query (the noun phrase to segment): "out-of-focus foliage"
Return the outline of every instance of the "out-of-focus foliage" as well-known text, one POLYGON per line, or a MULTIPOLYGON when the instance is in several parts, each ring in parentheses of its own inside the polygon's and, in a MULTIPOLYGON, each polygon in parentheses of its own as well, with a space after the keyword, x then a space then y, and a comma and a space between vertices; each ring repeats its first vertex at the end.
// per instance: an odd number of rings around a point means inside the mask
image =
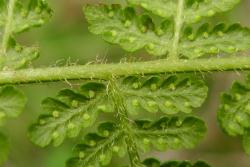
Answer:
POLYGON ((36 47, 26 47, 22 46, 15 41, 15 35, 28 30, 33 27, 37 27, 42 25, 48 21, 51 16, 52 11, 44 0, 31 0, 27 6, 20 0, 0 0, 0 39, 1 43, 0 52, 0 70, 13 70, 21 68, 25 66, 38 57, 39 53, 36 47))
POLYGON ((3 163, 7 158, 9 151, 9 144, 8 140, 4 135, 0 133, 0 149, 1 147, 0 154, 0 165, 3 164, 3 163))
MULTIPOLYGON (((0 88, 0 127, 3 126, 4 122, 9 118, 15 118, 19 116, 24 109, 26 104, 26 98, 23 93, 19 90, 11 86, 5 86, 0 88)), ((9 142, 7 137, 0 132, 0 165, 7 159, 9 151, 9 142)))
POLYGON ((8 118, 15 118, 19 116, 22 111, 23 111, 26 104, 26 98, 23 93, 19 90, 11 86, 5 86, 0 88, 0 125, 8 118))

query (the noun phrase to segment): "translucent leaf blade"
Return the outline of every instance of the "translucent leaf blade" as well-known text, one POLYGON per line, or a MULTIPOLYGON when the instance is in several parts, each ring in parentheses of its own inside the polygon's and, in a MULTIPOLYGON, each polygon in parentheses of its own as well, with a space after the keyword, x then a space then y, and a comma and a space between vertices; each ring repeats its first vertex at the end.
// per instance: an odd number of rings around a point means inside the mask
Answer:
POLYGON ((0 23, 0 27, 6 24, 7 22, 11 22, 10 29, 7 31, 10 31, 10 34, 14 35, 14 34, 22 32, 33 27, 41 26, 45 23, 50 19, 52 14, 52 10, 49 8, 47 3, 43 0, 31 0, 28 6, 23 5, 24 3, 19 0, 16 2, 13 11, 13 15, 11 19, 10 17, 11 21, 7 19, 8 9, 8 1, 4 0, 0 4, 0 9, 2 9, 0 12, 0 23))
POLYGON ((161 111, 166 114, 175 114, 180 112, 187 113, 191 113, 194 108, 200 107, 206 98, 208 89, 205 84, 201 79, 194 77, 186 75, 165 75, 160 76, 149 76, 141 77, 131 76, 126 78, 121 81, 120 86, 121 91, 124 97, 125 102, 128 110, 131 114, 137 114, 141 112, 147 111, 153 113, 161 111))
POLYGON ((7 158, 7 157, 9 153, 9 144, 8 140, 4 135, 0 133, 0 149, 1 147, 0 152, 0 165, 2 165, 7 158))
POLYGON ((102 5, 97 6, 87 6, 84 8, 84 12, 88 22, 89 22, 89 29, 93 34, 101 35, 103 39, 113 44, 117 44, 127 51, 132 52, 140 49, 145 48, 147 52, 153 55, 159 56, 167 54, 171 45, 171 40, 173 33, 173 27, 171 21, 166 21, 157 27, 153 22, 151 18, 147 15, 137 16, 135 10, 130 7, 123 9, 118 5, 108 6, 102 5))
POLYGON ((221 98, 221 102, 217 116, 218 119, 221 127, 224 131, 226 133, 231 136, 242 136, 243 138, 243 146, 247 154, 250 154, 249 134, 250 122, 250 107, 249 103, 250 99, 250 89, 249 82, 245 83, 245 84, 237 82, 235 82, 232 87, 231 89, 228 93, 224 93, 221 98))
POLYGON ((234 8, 240 1, 241 0, 203 0, 199 1, 195 0, 190 0, 186 2, 186 7, 184 11, 184 17, 186 22, 189 23, 193 23, 201 20, 202 17, 211 17, 215 15, 216 13, 220 13, 225 12, 234 8))
POLYGON ((105 166, 109 164, 113 156, 113 154, 116 154, 120 156, 124 156, 126 152, 126 145, 124 139, 124 135, 122 131, 118 129, 114 123, 106 122, 101 124, 100 124, 98 128, 98 133, 91 133, 86 135, 83 140, 82 143, 77 145, 75 149, 75 151, 76 157, 70 159, 67 163, 67 167, 80 167, 93 166, 98 167, 105 166))
POLYGON ((150 0, 127 0, 130 4, 135 5, 141 6, 141 7, 145 8, 145 9, 150 11, 157 15, 162 17, 167 18, 171 17, 175 15, 177 11, 177 7, 176 2, 175 0, 154 0, 154 2, 153 2, 150 0))
POLYGON ((222 128, 230 135, 232 136, 243 135, 244 133, 245 128, 249 128, 250 126, 250 107, 248 103, 250 99, 249 100, 250 89, 244 85, 238 82, 236 82, 232 87, 232 88, 229 93, 222 94, 221 103, 218 113, 218 119, 222 128))
POLYGON ((29 47, 23 47, 15 42, 15 35, 22 32, 34 27, 39 27, 46 23, 51 18, 52 12, 45 0, 30 0, 29 3, 23 2, 19 0, 2 0, 0 3, 0 38, 1 42, 0 53, 0 70, 14 70, 19 69, 25 67, 35 59, 37 58, 39 54, 37 48, 29 47))
POLYGON ((206 128, 205 123, 201 120, 197 118, 193 117, 187 117, 183 118, 177 117, 164 117, 159 120, 155 122, 145 121, 136 121, 135 133, 136 135, 136 141, 138 146, 145 151, 149 151, 151 148, 155 148, 159 150, 174 149, 178 149, 183 148, 190 149, 195 147, 198 143, 204 136, 206 132, 206 128))
POLYGON ((97 82, 89 82, 81 86, 81 90, 75 91, 67 89, 60 91, 56 98, 49 98, 45 99, 42 103, 43 107, 47 112, 39 117, 37 123, 33 124, 30 128, 29 132, 29 136, 32 142, 42 147, 44 147, 52 143, 54 146, 58 146, 63 142, 66 137, 70 137, 70 138, 78 136, 82 128, 90 127, 96 120, 98 116, 99 112, 113 112, 112 103, 107 103, 108 99, 109 99, 106 95, 106 87, 104 84, 97 82))
POLYGON ((6 53, 3 54, 2 55, 0 51, 0 70, 16 70, 21 68, 26 67, 34 60, 38 58, 39 56, 38 48, 32 47, 24 47, 18 44, 12 39, 9 43, 9 47, 6 53))
POLYGON ((234 24, 230 26, 226 26, 225 24, 219 24, 211 29, 208 24, 204 24, 195 31, 191 27, 187 27, 184 31, 184 34, 180 42, 180 46, 179 51, 183 56, 191 59, 201 57, 207 55, 216 55, 221 54, 230 55, 237 52, 246 50, 250 48, 250 30, 247 28, 245 28, 238 24, 234 24))
POLYGON ((0 89, 0 124, 2 124, 5 119, 8 118, 13 118, 18 117, 23 110, 24 110, 26 103, 26 98, 22 92, 15 88, 11 86, 5 86, 1 88, 0 89))
MULTIPOLYGON (((183 18, 184 22, 188 23, 192 23, 200 21, 203 17, 211 17, 218 13, 224 12, 232 9, 234 6, 240 2, 240 0, 201 0, 199 1, 195 0, 187 0, 189 1, 185 1, 185 5, 183 11, 183 18)), ((154 0, 154 3, 150 0, 127 0, 130 4, 135 5, 141 6, 143 8, 149 11, 150 11, 156 15, 166 18, 168 18, 176 16, 177 10, 177 1, 175 0, 154 0)))

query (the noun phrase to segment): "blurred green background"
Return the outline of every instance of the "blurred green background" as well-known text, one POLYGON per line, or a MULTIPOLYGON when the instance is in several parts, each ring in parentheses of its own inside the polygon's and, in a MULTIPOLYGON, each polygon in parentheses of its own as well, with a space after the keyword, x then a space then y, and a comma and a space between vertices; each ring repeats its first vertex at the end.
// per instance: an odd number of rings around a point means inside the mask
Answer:
MULTIPOLYGON (((108 44, 98 37, 89 33, 82 12, 82 6, 87 3, 106 2, 122 2, 117 0, 105 0, 101 1, 95 0, 48 0, 50 5, 54 11, 54 15, 51 21, 44 27, 32 30, 19 36, 19 41, 26 45, 35 45, 40 47, 41 51, 41 57, 32 65, 36 67, 57 66, 61 66, 77 64, 84 64, 90 62, 110 62, 119 61, 124 58, 134 56, 138 58, 146 54, 142 50, 134 54, 129 54, 125 52, 117 46, 108 44)), ((244 154, 240 139, 228 137, 221 132, 216 121, 216 111, 218 107, 220 93, 230 87, 231 84, 234 79, 242 79, 239 73, 235 72, 233 73, 219 73, 206 75, 208 85, 210 89, 209 96, 205 104, 200 110, 200 115, 205 119, 209 129, 206 137, 197 148, 193 150, 171 151, 164 153, 155 152, 142 156, 147 157, 153 155, 163 160, 175 159, 182 160, 188 159, 193 160, 205 160, 214 167, 250 167, 250 157, 244 154)), ((65 162, 70 157, 74 142, 78 139, 72 139, 68 140, 61 146, 57 148, 49 147, 42 149, 35 146, 30 143, 27 137, 27 130, 29 126, 37 117, 42 111, 40 104, 41 100, 48 96, 54 96, 61 87, 70 87, 69 83, 66 82, 62 83, 37 84, 29 85, 22 85, 20 86, 28 97, 29 100, 25 112, 17 119, 9 121, 2 131, 6 134, 10 136, 11 146, 11 153, 9 159, 3 167, 63 167, 65 162)), ((219 15, 212 21, 220 21, 239 22, 246 26, 250 26, 250 0, 242 0, 241 4, 237 6, 234 10, 224 14, 219 15)), ((114 160, 114 167, 118 160, 114 160)), ((72 84, 77 87, 77 82, 72 84)))

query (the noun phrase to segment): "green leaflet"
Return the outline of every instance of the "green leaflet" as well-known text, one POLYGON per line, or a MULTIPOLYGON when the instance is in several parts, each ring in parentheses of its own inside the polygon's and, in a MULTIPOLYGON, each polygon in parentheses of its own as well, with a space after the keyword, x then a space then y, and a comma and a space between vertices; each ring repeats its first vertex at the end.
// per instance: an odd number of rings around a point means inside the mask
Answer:
POLYGON ((99 125, 98 129, 98 133, 91 133, 85 136, 82 143, 77 145, 75 149, 76 155, 77 156, 73 158, 67 161, 67 167, 99 167, 108 165, 110 162, 114 153, 122 157, 125 155, 127 147, 125 143, 125 137, 122 130, 120 129, 113 123, 106 122, 99 125))
POLYGON ((202 161, 198 161, 192 165, 192 163, 188 161, 170 161, 163 163, 162 164, 159 160, 152 158, 148 158, 150 159, 146 159, 143 163, 146 167, 209 167, 211 166, 202 161))
MULTIPOLYGON (((144 48, 150 55, 160 56, 168 54, 172 48, 172 43, 174 39, 174 35, 173 21, 167 20, 163 21, 160 25, 156 25, 149 16, 145 15, 139 16, 135 12, 134 8, 130 7, 123 9, 119 5, 105 6, 107 5, 91 6, 87 5, 84 9, 84 13, 89 23, 89 28, 92 33, 100 35, 107 41, 114 44, 118 44, 127 51, 132 52, 144 48)), ((229 54, 241 51, 244 51, 250 48, 250 30, 238 24, 227 26, 224 24, 219 24, 210 29, 207 23, 201 26, 196 30, 190 26, 187 27, 182 31, 178 46, 178 50, 179 56, 192 59, 208 55, 229 54)))
POLYGON ((23 5, 23 2, 19 0, 1 0, 0 7, 1 10, 0 15, 0 26, 4 27, 6 24, 10 24, 10 26, 8 30, 11 35, 15 35, 16 34, 24 31, 30 28, 43 25, 46 22, 50 19, 52 12, 45 1, 43 0, 31 0, 28 6, 23 5), (14 4, 12 10, 8 8, 9 6, 10 8, 12 1, 14 4), (8 13, 12 13, 12 17, 8 18, 8 13))
POLYGON ((141 77, 131 76, 127 77, 121 81, 120 86, 119 86, 124 97, 125 102, 128 112, 132 114, 137 114, 146 111, 154 113, 160 111, 166 114, 175 114, 181 112, 187 113, 191 113, 194 108, 200 107, 206 98, 208 89, 204 82, 201 79, 187 75, 183 75, 173 75, 151 76, 141 77))
POLYGON ((2 165, 7 158, 7 157, 9 153, 9 144, 8 140, 4 135, 0 133, 0 165, 2 165))
POLYGON ((26 48, 21 46, 16 43, 14 39, 15 35, 31 28, 40 26, 47 22, 51 16, 52 11, 44 0, 30 0, 29 5, 24 5, 23 1, 17 0, 0 0, 0 38, 1 42, 0 53, 0 69, 5 70, 19 69, 23 67, 38 57, 38 52, 36 48, 26 48))
POLYGON ((1 0, 0 7, 1 10, 0 15, 0 25, 1 27, 5 27, 9 22, 10 26, 8 30, 11 35, 15 35, 16 34, 24 31, 33 27, 41 26, 42 25, 50 19, 52 12, 52 11, 44 0, 30 0, 29 5, 26 7, 22 1, 18 0, 14 0, 15 2, 13 9, 10 11, 12 9, 8 9, 8 7, 13 0, 1 0), (9 21, 8 19, 8 12, 12 12, 12 16, 9 21))
MULTIPOLYGON (((48 98, 44 100, 42 104, 47 113, 40 116, 37 122, 30 127, 29 134, 32 142, 42 147, 44 147, 52 143, 56 146, 60 145, 66 137, 77 137, 81 129, 91 126, 95 121, 100 111, 105 112, 115 112, 114 103, 111 98, 107 89, 107 82, 90 82, 83 85, 80 91, 75 91, 67 89, 60 92, 56 98, 48 98)), ((138 77, 134 76, 123 78, 118 80, 117 84, 119 88, 120 95, 124 100, 126 108, 131 115, 137 114, 144 111, 153 112, 161 111, 167 114, 175 114, 180 112, 189 113, 195 108, 200 107, 207 95, 207 88, 203 82, 197 78, 180 75, 173 75, 165 76, 144 77, 138 77)))
POLYGON ((136 140, 137 146, 145 151, 149 151, 153 147, 159 150, 174 149, 186 148, 189 149, 194 148, 197 144, 204 136, 206 132, 206 128, 205 123, 201 120, 195 117, 183 117, 185 118, 177 117, 163 117, 157 121, 153 122, 145 120, 140 120, 135 122, 136 126, 134 129, 134 133, 136 136, 136 140))
POLYGON ((1 88, 0 89, 0 125, 3 124, 3 123, 6 118, 13 118, 18 117, 20 113, 24 110, 26 103, 26 98, 21 91, 11 86, 5 86, 1 88))
POLYGON ((221 104, 217 115, 220 125, 222 128, 228 135, 233 136, 243 136, 243 145, 247 153, 250 154, 249 134, 250 132, 250 103, 249 105, 250 97, 250 81, 246 84, 238 83, 240 82, 235 82, 229 92, 223 94, 221 100, 221 104))
POLYGON ((221 126, 230 136, 244 135, 244 133, 245 129, 250 128, 250 107, 249 103, 250 97, 250 91, 249 87, 238 82, 237 82, 233 84, 232 88, 229 93, 225 93, 223 94, 221 100, 221 104, 218 113, 218 118, 221 126))
POLYGON ((130 7, 123 9, 119 5, 105 6, 107 5, 92 6, 88 5, 84 7, 84 12, 87 19, 90 25, 89 29, 92 33, 97 34, 102 36, 104 40, 108 41, 108 42, 121 45, 122 48, 129 52, 133 52, 142 48, 145 48, 150 54, 159 56, 164 55, 168 52, 171 47, 171 39, 173 35, 173 27, 172 22, 167 20, 160 25, 159 26, 155 26, 150 17, 146 15, 140 16, 142 17, 137 16, 134 9, 130 7))
POLYGON ((224 24, 219 24, 211 29, 209 28, 209 24, 206 23, 201 26, 195 31, 191 27, 187 27, 184 31, 183 35, 181 39, 179 47, 179 51, 183 56, 191 59, 200 57, 204 55, 216 55, 220 53, 229 54, 229 55, 236 52, 246 50, 250 48, 250 30, 238 24, 235 24, 228 26, 224 24))
MULTIPOLYGON (((1 127, 7 118, 17 118, 24 109, 26 104, 26 98, 22 92, 15 88, 11 86, 3 86, 5 87, 0 87, 0 127, 1 127)), ((9 152, 9 143, 7 138, 1 133, 0 134, 0 166, 6 160, 9 152)))
POLYGON ((204 122, 197 118, 193 117, 187 117, 183 118, 177 117, 164 117, 159 120, 155 122, 137 120, 135 123, 131 124, 131 130, 129 131, 123 127, 119 127, 114 123, 107 122, 101 124, 98 128, 98 133, 90 133, 85 136, 82 143, 76 146, 75 151, 76 156, 68 161, 67 164, 68 167, 83 167, 94 166, 96 167, 105 166, 109 164, 111 160, 114 152, 121 157, 125 156, 127 147, 125 140, 127 136, 131 135, 135 141, 137 146, 144 150, 148 150, 151 144, 157 148, 161 150, 166 150, 166 147, 173 149, 184 148, 193 148, 204 135, 206 131, 206 128, 204 122))
POLYGON ((0 70, 4 70, 19 69, 23 67, 25 67, 31 63, 31 61, 39 57, 38 49, 34 47, 25 47, 18 44, 13 40, 15 39, 11 39, 9 42, 9 49, 7 50, 6 55, 1 57, 1 54, 0 57, 0 70))
POLYGON ((56 98, 48 98, 44 100, 42 104, 47 113, 40 116, 37 122, 30 127, 29 136, 32 142, 42 147, 52 144, 56 146, 60 145, 66 137, 74 137, 78 136, 81 129, 89 127, 95 123, 99 112, 114 112, 116 123, 105 122, 100 125, 97 133, 90 133, 85 136, 83 142, 76 146, 76 155, 67 162, 67 167, 89 167, 94 166, 98 167, 109 164, 115 152, 120 156, 124 156, 128 150, 129 156, 137 156, 135 165, 140 162, 137 153, 137 146, 142 150, 147 151, 153 147, 160 150, 167 149, 193 148, 199 142, 206 132, 206 127, 203 121, 194 117, 183 117, 179 116, 171 117, 164 117, 157 121, 153 122, 141 120, 131 121, 132 119, 126 114, 130 113, 132 115, 146 110, 150 112, 162 111, 168 114, 175 114, 179 112, 191 113, 192 109, 200 106, 206 97, 207 92, 207 88, 202 80, 186 75, 181 75, 138 76, 132 76, 106 81, 96 81, 88 82, 81 86, 81 89, 77 91, 67 89, 60 91, 56 98), (136 104, 134 99, 139 100, 136 104), (160 106, 165 105, 165 107, 160 106))
POLYGON ((165 18, 169 18, 175 15, 176 15, 177 11, 177 1, 175 0, 154 0, 153 4, 152 1, 148 0, 127 0, 128 2, 129 3, 133 5, 137 5, 142 7, 146 9, 147 10, 151 11, 155 14, 165 18))
POLYGON ((106 87, 104 84, 97 82, 90 82, 83 84, 80 91, 75 91, 67 89, 60 91, 56 98, 49 98, 45 99, 42 103, 43 107, 47 111, 47 114, 41 115, 36 123, 31 126, 29 132, 29 136, 32 142, 42 147, 48 146, 51 142, 55 146, 59 145, 63 142, 66 137, 77 137, 81 129, 91 126, 95 121, 97 117, 99 112, 112 112, 113 110, 112 103, 108 103, 109 99, 106 93, 106 87))
MULTIPOLYGON (((187 23, 192 23, 200 21, 203 17, 209 17, 213 16, 217 13, 223 12, 227 11, 231 9, 237 4, 241 1, 239 0, 185 0, 185 2, 183 14, 183 20, 187 23)), ((156 15, 166 18, 173 17, 176 15, 177 11, 177 0, 154 0, 152 3, 152 0, 127 0, 130 4, 137 5, 138 5, 152 12, 156 15)))

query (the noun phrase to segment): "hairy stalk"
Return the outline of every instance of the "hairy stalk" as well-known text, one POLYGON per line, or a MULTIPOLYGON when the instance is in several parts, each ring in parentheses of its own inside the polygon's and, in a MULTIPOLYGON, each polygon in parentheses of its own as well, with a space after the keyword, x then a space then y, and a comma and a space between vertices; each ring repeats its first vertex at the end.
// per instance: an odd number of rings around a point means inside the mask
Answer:
POLYGON ((178 46, 180 38, 180 35, 183 24, 183 16, 184 4, 184 0, 178 0, 177 13, 175 19, 175 30, 174 35, 173 44, 170 56, 170 59, 178 59, 178 46))
POLYGON ((7 53, 6 52, 8 48, 8 43, 11 37, 11 29, 14 11, 16 0, 9 0, 8 6, 7 9, 7 15, 6 24, 4 30, 2 42, 2 47, 3 53, 7 53))
POLYGON ((124 131, 126 143, 127 145, 127 153, 128 151, 131 167, 143 167, 143 165, 141 163, 140 157, 138 152, 137 149, 136 143, 134 141, 134 135, 131 128, 131 123, 128 116, 127 111, 127 110, 124 104, 124 100, 118 87, 117 88, 116 82, 114 78, 113 77, 110 81, 109 88, 108 87, 111 96, 115 105, 115 110, 117 111, 117 115, 116 115, 119 121, 120 130, 124 131))
POLYGON ((19 84, 32 83, 49 82, 70 80, 89 79, 93 78, 102 79, 109 79, 112 75, 121 76, 141 74, 145 74, 185 72, 200 72, 223 71, 248 70, 250 70, 250 57, 233 57, 229 58, 216 58, 206 59, 184 60, 158 60, 145 62, 123 63, 118 64, 86 65, 66 67, 39 68, 35 69, 26 69, 15 71, 0 71, 0 84, 19 84))

